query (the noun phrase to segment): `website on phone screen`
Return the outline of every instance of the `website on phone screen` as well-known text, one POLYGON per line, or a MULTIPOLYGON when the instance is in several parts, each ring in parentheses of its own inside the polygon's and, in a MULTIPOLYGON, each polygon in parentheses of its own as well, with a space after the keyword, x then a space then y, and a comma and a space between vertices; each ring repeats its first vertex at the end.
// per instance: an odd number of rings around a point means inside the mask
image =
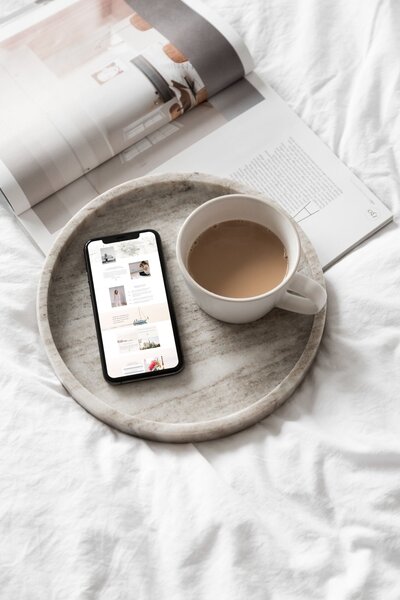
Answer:
POLYGON ((153 232, 141 232, 138 237, 105 244, 102 240, 91 241, 88 246, 88 251, 108 375, 113 378, 137 375, 176 367, 179 361, 171 319, 156 238, 153 232))

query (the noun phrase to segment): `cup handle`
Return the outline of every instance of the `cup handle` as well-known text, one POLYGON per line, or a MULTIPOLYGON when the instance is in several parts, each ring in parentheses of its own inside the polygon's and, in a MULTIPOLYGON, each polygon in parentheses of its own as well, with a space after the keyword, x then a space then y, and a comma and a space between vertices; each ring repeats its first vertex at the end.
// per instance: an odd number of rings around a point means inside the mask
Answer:
POLYGON ((300 273, 295 273, 289 285, 290 290, 286 291, 282 297, 276 305, 279 308, 298 313, 311 315, 319 312, 325 305, 327 297, 326 290, 318 283, 312 279, 300 273))

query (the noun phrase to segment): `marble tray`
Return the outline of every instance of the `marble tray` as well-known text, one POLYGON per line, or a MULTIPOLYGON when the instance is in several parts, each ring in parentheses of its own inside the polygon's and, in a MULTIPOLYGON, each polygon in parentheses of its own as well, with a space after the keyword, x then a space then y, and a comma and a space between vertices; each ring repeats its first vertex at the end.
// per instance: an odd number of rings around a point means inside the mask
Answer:
MULTIPOLYGON (((201 203, 221 194, 253 191, 235 182, 195 173, 144 177, 115 187, 92 201, 71 220, 56 240, 45 262, 38 290, 38 321, 41 334, 49 359, 59 379, 75 400, 96 418, 124 432, 152 440, 175 442, 196 442, 221 437, 245 428, 264 418, 284 402, 303 379, 315 356, 322 336, 325 320, 325 309, 314 317, 295 314, 276 309, 262 319, 249 325, 232 325, 219 322, 200 311, 186 289, 175 260, 175 241, 179 226, 190 212, 201 203), (162 239, 169 281, 181 337, 185 361, 185 369, 178 375, 117 386, 108 385, 102 376, 83 254, 84 242, 93 237, 147 228, 159 230, 162 239)), ((315 250, 299 229, 303 251, 301 270, 323 283, 323 275, 315 250)))

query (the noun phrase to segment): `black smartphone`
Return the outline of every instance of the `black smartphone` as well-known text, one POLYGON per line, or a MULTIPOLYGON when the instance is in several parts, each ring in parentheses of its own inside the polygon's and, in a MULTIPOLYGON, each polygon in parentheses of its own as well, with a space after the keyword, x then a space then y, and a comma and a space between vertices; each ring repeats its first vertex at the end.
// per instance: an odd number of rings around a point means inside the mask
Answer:
POLYGON ((84 253, 104 378, 110 383, 117 384, 178 373, 183 367, 183 360, 175 316, 167 283, 160 237, 156 231, 149 229, 127 233, 92 239, 85 243, 84 253))

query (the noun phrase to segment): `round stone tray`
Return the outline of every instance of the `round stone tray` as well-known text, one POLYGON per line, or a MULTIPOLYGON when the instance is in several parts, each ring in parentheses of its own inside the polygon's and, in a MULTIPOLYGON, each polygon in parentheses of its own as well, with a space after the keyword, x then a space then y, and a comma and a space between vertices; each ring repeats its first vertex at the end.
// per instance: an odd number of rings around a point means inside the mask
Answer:
MULTIPOLYGON (((97 197, 78 213, 60 233, 45 262, 38 290, 38 319, 41 335, 50 361, 59 379, 75 400, 95 417, 124 432, 152 440, 175 442, 194 442, 218 438, 248 427, 265 417, 284 402, 303 379, 315 356, 322 336, 325 320, 325 309, 315 316, 304 316, 276 309, 258 321, 247 325, 233 325, 220 322, 210 317, 198 308, 187 290, 176 263, 175 242, 179 227, 190 212, 202 203, 214 197, 229 193, 257 193, 242 185, 232 181, 194 173, 151 176, 124 183, 97 197), (149 228, 159 231, 162 240, 167 272, 183 348, 185 369, 177 375, 116 386, 110 385, 103 379, 83 255, 84 243, 90 238, 149 228)), ((323 284, 325 280, 314 248, 299 228, 303 255, 300 269, 323 284)))

